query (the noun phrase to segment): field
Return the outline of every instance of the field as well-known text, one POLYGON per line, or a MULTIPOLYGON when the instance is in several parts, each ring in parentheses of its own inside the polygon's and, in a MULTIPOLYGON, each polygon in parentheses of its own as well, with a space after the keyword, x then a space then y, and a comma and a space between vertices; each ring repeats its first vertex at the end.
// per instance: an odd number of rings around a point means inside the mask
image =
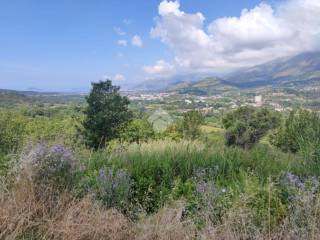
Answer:
MULTIPOLYGON (((135 123, 123 134, 98 149, 89 148, 85 143, 82 130, 86 104, 82 100, 77 102, 66 100, 63 104, 50 99, 50 103, 43 100, 40 106, 38 102, 17 103, 1 108, 0 121, 1 158, 0 163, 0 239, 68 239, 72 240, 93 239, 320 239, 320 209, 319 148, 312 145, 318 137, 316 127, 309 130, 315 133, 312 141, 305 138, 301 144, 301 151, 293 152, 284 150, 274 144, 271 137, 275 130, 271 130, 250 148, 225 145, 225 135, 229 130, 224 127, 223 114, 205 116, 199 127, 199 132, 189 129, 179 132, 181 127, 194 127, 178 122, 187 119, 185 114, 170 112, 170 122, 166 131, 152 125, 155 131, 151 134, 149 127, 144 121, 161 114, 152 115, 148 111, 138 112, 133 104, 135 123)), ((287 118, 287 114, 280 114, 283 123, 287 118)))

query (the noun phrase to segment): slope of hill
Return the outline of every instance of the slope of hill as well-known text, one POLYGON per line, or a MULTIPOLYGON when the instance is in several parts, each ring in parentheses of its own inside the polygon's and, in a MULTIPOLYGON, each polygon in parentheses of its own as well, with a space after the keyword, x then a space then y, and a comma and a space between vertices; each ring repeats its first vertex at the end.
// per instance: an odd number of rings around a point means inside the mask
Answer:
POLYGON ((177 83, 169 87, 167 90, 173 92, 171 91, 177 92, 183 94, 206 95, 209 95, 220 94, 224 92, 237 90, 237 88, 220 79, 216 78, 206 78, 196 82, 185 81, 177 83))
POLYGON ((11 106, 19 104, 31 103, 34 101, 31 97, 24 94, 18 91, 0 89, 0 106, 4 107, 11 106))
POLYGON ((320 80, 320 52, 316 52, 314 53, 305 53, 289 58, 283 58, 272 61, 264 64, 239 71, 234 72, 225 78, 226 81, 233 85, 243 88, 249 88, 261 86, 288 87, 301 87, 319 84, 320 80))

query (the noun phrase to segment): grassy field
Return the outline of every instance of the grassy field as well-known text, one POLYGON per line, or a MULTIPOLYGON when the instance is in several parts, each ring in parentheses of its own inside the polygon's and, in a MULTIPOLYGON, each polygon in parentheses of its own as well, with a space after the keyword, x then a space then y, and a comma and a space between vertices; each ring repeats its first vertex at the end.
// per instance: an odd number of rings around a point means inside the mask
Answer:
MULTIPOLYGON (((251 148, 229 147, 225 145, 225 130, 220 127, 220 122, 215 120, 205 122, 201 127, 200 135, 194 141, 180 136, 171 141, 163 132, 140 142, 128 142, 117 139, 96 150, 88 148, 81 141, 81 135, 78 130, 83 115, 70 107, 62 109, 51 109, 44 111, 40 108, 26 110, 4 111, 0 114, 1 153, 0 158, 0 239, 54 240, 113 239, 177 239, 320 239, 320 186, 318 154, 307 141, 305 152, 289 153, 270 145, 268 135, 251 148)), ((306 133, 314 131, 318 126, 315 121, 314 129, 309 129, 306 133)), ((315 133, 312 139, 318 139, 315 133)))

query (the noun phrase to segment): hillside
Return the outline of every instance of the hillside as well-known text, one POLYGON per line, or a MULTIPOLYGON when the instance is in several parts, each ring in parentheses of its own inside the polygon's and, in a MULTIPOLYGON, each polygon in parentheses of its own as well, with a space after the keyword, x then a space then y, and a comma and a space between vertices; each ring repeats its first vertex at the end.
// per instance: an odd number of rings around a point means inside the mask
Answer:
POLYGON ((243 88, 249 88, 262 86, 285 87, 302 87, 315 85, 319 84, 320 80, 320 51, 315 53, 305 53, 295 56, 291 58, 283 58, 272 61, 264 64, 239 71, 232 73, 224 79, 231 84, 243 88))
POLYGON ((224 92, 237 90, 237 88, 233 86, 230 85, 224 81, 220 79, 216 78, 206 78, 196 82, 185 81, 177 83, 169 87, 167 90, 177 92, 181 94, 185 94, 204 95, 209 95, 220 94, 224 92))
POLYGON ((32 97, 26 95, 18 91, 8 90, 0 89, 0 106, 4 107, 5 106, 10 106, 20 104, 30 103, 34 102, 34 98, 33 100, 32 97))

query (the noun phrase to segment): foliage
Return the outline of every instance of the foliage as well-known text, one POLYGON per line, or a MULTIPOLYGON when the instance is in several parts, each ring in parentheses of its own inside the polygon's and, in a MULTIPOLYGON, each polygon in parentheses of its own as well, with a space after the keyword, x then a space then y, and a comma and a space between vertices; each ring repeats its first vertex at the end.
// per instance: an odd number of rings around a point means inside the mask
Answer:
POLYGON ((201 133, 200 125, 203 124, 204 120, 204 118, 202 114, 198 111, 193 110, 183 114, 183 119, 181 125, 182 130, 184 137, 188 139, 195 140, 201 133))
POLYGON ((131 212, 130 206, 131 207, 130 201, 132 201, 133 191, 133 181, 130 175, 121 169, 114 171, 110 168, 100 169, 101 170, 91 172, 89 171, 85 171, 85 177, 82 179, 81 184, 82 192, 85 191, 84 193, 93 195, 96 199, 102 201, 103 205, 109 208, 116 208, 130 216, 131 212))
POLYGON ((252 148, 269 130, 277 127, 280 121, 280 116, 276 113, 270 110, 263 108, 256 109, 252 107, 241 107, 236 110, 225 115, 222 120, 224 127, 226 130, 225 139, 228 146, 236 145, 247 149, 252 148))
POLYGON ((183 114, 183 118, 181 119, 177 119, 174 123, 170 124, 167 128, 163 133, 163 136, 174 140, 182 139, 183 138, 191 140, 194 140, 200 137, 201 133, 201 126, 204 122, 204 118, 202 114, 198 111, 193 110, 187 112, 183 114))
POLYGON ((267 130, 278 125, 279 115, 265 109, 242 108, 228 115, 223 122, 227 132, 239 128, 236 136, 246 149, 225 147, 221 140, 224 131, 220 128, 219 119, 211 119, 214 123, 203 123, 199 113, 194 112, 186 113, 182 119, 169 127, 163 134, 154 134, 151 124, 144 119, 142 112, 139 118, 124 122, 114 129, 114 139, 108 145, 97 150, 81 145, 81 139, 76 130, 83 117, 80 107, 61 106, 48 109, 44 106, 37 106, 31 110, 19 109, 6 110, 0 117, 1 140, 7 146, 0 155, 0 185, 0 238, 49 239, 127 239, 171 239, 188 236, 192 240, 200 236, 207 239, 318 239, 320 235, 320 183, 317 156, 319 148, 319 118, 316 114, 302 111, 292 113, 275 133, 272 139, 283 151, 266 144, 255 144, 267 130), (14 162, 7 164, 18 155, 20 168, 16 168, 14 162), (132 226, 138 234, 129 231, 132 226), (120 227, 115 223, 119 217, 120 227), (31 140, 31 144, 21 150, 31 140), (7 169, 10 174, 3 174, 7 169))
POLYGON ((36 191, 40 194, 47 190, 55 192, 61 192, 67 189, 70 190, 74 187, 78 168, 78 164, 77 160, 73 155, 73 153, 62 145, 55 145, 49 146, 45 144, 38 144, 35 146, 30 146, 24 151, 20 160, 20 168, 22 168, 22 174, 26 174, 29 175, 38 190, 36 191))
POLYGON ((181 122, 177 121, 173 122, 175 123, 170 124, 162 134, 161 136, 165 138, 167 138, 173 140, 180 140, 184 137, 183 136, 181 129, 181 122))
POLYGON ((120 139, 127 142, 135 142, 139 143, 144 141, 148 141, 150 139, 154 138, 155 134, 153 127, 146 119, 135 119, 131 121, 121 129, 120 135, 120 139))
POLYGON ((7 154, 8 153, 14 152, 20 148, 22 147, 25 134, 26 121, 25 120, 22 116, 17 113, 12 112, 8 111, 1 111, 0 114, 0 152, 7 154))
POLYGON ((286 152, 299 153, 303 158, 304 168, 309 169, 314 172, 312 174, 318 174, 320 167, 320 118, 317 113, 311 112, 304 110, 292 111, 289 116, 281 126, 271 137, 271 143, 286 152))
MULTIPOLYGON (((292 111, 288 117, 278 130, 274 134, 271 138, 271 142, 276 146, 280 148, 284 151, 290 151, 294 153, 301 151, 308 151, 316 157, 317 154, 320 154, 317 150, 320 146, 320 118, 318 114, 304 110, 297 111, 292 111)), ((318 155, 318 156, 320 160, 320 155, 318 155)))
POLYGON ((111 158, 105 157, 102 161, 98 159, 103 159, 101 155, 97 159, 94 155, 89 163, 92 169, 99 169, 103 166, 112 166, 118 169, 123 169, 133 177, 135 189, 135 201, 139 203, 146 212, 153 212, 158 210, 169 199, 172 194, 180 196, 178 193, 185 193, 187 198, 192 198, 188 185, 196 172, 202 169, 211 169, 210 174, 211 178, 220 185, 238 184, 242 177, 240 171, 251 171, 257 174, 261 183, 265 183, 270 175, 278 175, 289 166, 298 172, 299 168, 295 169, 295 163, 299 161, 293 161, 290 156, 285 156, 266 147, 262 147, 254 148, 249 152, 239 149, 224 149, 219 146, 210 149, 200 142, 189 142, 183 141, 179 142, 169 141, 165 141, 158 141, 139 144, 131 144, 124 154, 116 155, 112 155, 111 158), (95 159, 100 162, 95 167, 92 162, 95 159), (282 159, 281 163, 277 159, 282 159))
POLYGON ((130 120, 132 114, 128 109, 129 101, 126 97, 122 97, 119 93, 120 87, 116 86, 113 86, 111 80, 101 81, 97 83, 92 83, 92 89, 89 95, 86 99, 88 104, 85 111, 85 118, 83 122, 84 132, 85 139, 88 146, 96 149, 105 146, 105 142, 106 143, 118 137, 119 135, 119 127, 124 124, 130 120))

